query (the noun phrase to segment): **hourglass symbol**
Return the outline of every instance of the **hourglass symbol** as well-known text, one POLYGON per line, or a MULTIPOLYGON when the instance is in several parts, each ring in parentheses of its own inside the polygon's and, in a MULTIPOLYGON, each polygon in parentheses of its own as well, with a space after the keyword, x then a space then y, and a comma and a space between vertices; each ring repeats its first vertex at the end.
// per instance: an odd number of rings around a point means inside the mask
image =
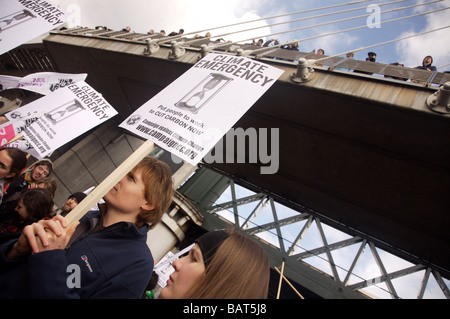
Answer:
POLYGON ((193 113, 197 113, 199 109, 206 105, 213 97, 229 83, 232 79, 221 74, 215 73, 211 73, 196 86, 179 101, 175 105, 176 107, 190 111, 193 113))
POLYGON ((23 11, 18 11, 14 13, 4 16, 0 18, 0 32, 22 23, 30 19, 35 18, 37 17, 30 12, 31 11, 25 10, 21 10, 23 11))
POLYGON ((45 117, 49 119, 53 124, 55 124, 84 109, 84 108, 78 100, 74 99, 74 100, 70 101, 47 113, 45 113, 45 117))

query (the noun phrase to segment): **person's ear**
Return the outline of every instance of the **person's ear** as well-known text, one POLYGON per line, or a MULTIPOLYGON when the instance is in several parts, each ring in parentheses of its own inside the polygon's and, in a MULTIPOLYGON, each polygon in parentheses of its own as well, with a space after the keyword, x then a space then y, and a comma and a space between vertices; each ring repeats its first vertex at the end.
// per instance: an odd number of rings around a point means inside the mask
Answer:
POLYGON ((155 207, 155 206, 148 202, 145 202, 141 207, 141 209, 148 211, 150 211, 154 209, 155 207))

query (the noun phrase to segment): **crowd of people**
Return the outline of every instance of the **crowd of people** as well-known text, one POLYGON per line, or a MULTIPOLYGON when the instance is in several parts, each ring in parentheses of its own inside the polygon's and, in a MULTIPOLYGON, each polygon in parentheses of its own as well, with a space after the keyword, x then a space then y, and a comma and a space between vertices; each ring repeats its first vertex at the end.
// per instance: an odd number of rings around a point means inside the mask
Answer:
POLYGON ((53 171, 53 163, 48 159, 39 160, 26 167, 28 161, 26 153, 16 148, 2 147, 0 150, 0 164, 5 172, 0 175, 0 243, 4 243, 7 239, 18 238, 25 227, 42 219, 49 219, 58 214, 64 216, 80 202, 86 197, 86 193, 78 192, 70 195, 65 204, 59 210, 54 202, 54 198, 57 188, 57 183, 55 179, 50 176, 53 171))
MULTIPOLYGON (((276 46, 282 49, 299 51, 299 41, 292 41, 282 45, 278 39, 274 38, 265 41, 262 39, 254 40, 250 43, 245 44, 260 47, 271 47, 276 46)), ((413 68, 431 71, 437 71, 437 68, 433 64, 433 56, 428 55, 423 59, 422 64, 413 68)), ((368 52, 365 61, 372 62, 376 62, 377 56, 375 52, 368 52)), ((178 32, 174 31, 168 34, 168 36, 181 36, 185 33, 184 29, 180 29, 178 32)), ((211 38, 211 32, 206 32, 204 36, 198 35, 193 36, 194 39, 207 38, 211 38)), ((320 48, 312 51, 318 55, 325 55, 325 49, 320 48)), ((348 59, 354 59, 354 52, 347 52, 345 58, 348 59)), ((163 37, 167 35, 165 30, 159 30, 159 36, 163 37)), ((404 64, 399 62, 395 62, 390 65, 404 67, 404 64)), ((131 28, 128 26, 122 29, 122 31, 127 32, 131 32, 131 28)), ((147 34, 151 35, 158 34, 152 29, 147 32, 147 34)), ((214 41, 215 42, 228 42, 221 38, 214 41)), ((357 72, 371 75, 373 73, 362 71, 355 71, 357 72)), ((404 78, 385 76, 392 78, 402 80, 408 80, 404 78)), ((110 30, 105 27, 99 26, 95 29, 99 29, 110 30)), ((313 65, 317 66, 323 66, 322 62, 317 63, 313 65)), ((337 67, 336 69, 345 70, 349 70, 337 67)))
MULTIPOLYGON (((55 211, 53 200, 57 184, 50 182, 53 169, 52 161, 46 159, 38 161, 26 168, 27 154, 15 148, 1 147, 0 152, 0 183, 3 195, 0 213, 0 298, 145 298, 146 290, 154 288, 154 260, 147 244, 147 233, 159 223, 172 201, 173 191, 172 172, 167 164, 150 156, 144 158, 103 197, 104 202, 88 212, 75 225, 68 225, 65 215, 86 197, 85 193, 77 192, 69 196, 65 205, 55 211), (71 269, 79 270, 72 273, 71 269)), ((200 237, 187 255, 173 262, 174 272, 158 296, 162 299, 201 298, 267 298, 270 268, 267 256, 259 244, 237 232, 222 230, 208 233, 200 237)))

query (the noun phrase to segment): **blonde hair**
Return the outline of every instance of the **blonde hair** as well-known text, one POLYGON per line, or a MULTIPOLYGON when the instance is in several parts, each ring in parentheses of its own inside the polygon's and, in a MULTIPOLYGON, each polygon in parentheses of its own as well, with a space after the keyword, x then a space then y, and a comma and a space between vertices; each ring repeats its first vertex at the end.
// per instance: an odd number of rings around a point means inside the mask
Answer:
POLYGON ((146 156, 134 169, 142 169, 142 176, 145 186, 145 199, 155 207, 151 210, 142 210, 140 214, 137 217, 136 225, 140 226, 146 223, 150 224, 152 229, 161 220, 162 216, 169 207, 172 201, 173 189, 172 173, 169 166, 163 162, 150 156, 146 156))
POLYGON ((205 274, 199 282, 191 289, 186 298, 195 299, 260 299, 267 298, 270 274, 270 265, 266 254, 261 246, 251 239, 233 230, 227 230, 230 234, 228 238, 224 240, 212 258, 205 270, 205 274))

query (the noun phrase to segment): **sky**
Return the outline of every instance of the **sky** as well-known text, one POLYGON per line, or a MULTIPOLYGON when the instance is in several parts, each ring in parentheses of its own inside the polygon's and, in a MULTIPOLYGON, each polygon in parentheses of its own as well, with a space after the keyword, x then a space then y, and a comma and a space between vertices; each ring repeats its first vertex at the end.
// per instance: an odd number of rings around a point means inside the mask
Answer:
MULTIPOLYGON (((282 0, 275 1, 263 0, 165 0, 164 2, 152 0, 51 0, 70 16, 68 22, 70 26, 79 25, 89 27, 103 25, 115 30, 130 26, 132 31, 145 33, 151 29, 158 31, 163 29, 168 33, 184 28, 185 33, 203 33, 211 29, 212 37, 244 29, 259 28, 255 30, 223 37, 232 41, 263 38, 265 40, 276 38, 281 42, 300 40, 300 50, 306 52, 323 48, 326 55, 333 55, 396 39, 401 37, 449 26, 450 10, 444 10, 429 14, 392 22, 386 21, 450 7, 450 0, 405 0, 401 1, 385 0, 352 1, 353 5, 346 5, 348 0, 304 0, 300 1, 282 0), (333 8, 318 10, 275 18, 271 17, 317 8, 327 7, 331 5, 341 5, 333 8), (360 29, 322 37, 316 36, 360 26, 360 29), (215 28, 259 19, 261 21, 225 28, 215 28), (397 8, 401 8, 422 3, 422 6, 391 12, 386 12, 397 8), (351 9, 359 9, 354 11, 318 17, 316 16, 351 9), (363 15, 367 16, 340 22, 329 22, 363 15), (317 38, 302 41, 311 37, 317 38), (303 21, 292 22, 298 19, 303 21)), ((355 58, 365 60, 369 51, 377 52, 377 62, 386 63, 400 62, 406 66, 413 67, 420 65, 425 55, 432 55, 435 67, 445 66, 438 71, 450 71, 450 36, 450 28, 365 50, 355 52, 355 58)))

